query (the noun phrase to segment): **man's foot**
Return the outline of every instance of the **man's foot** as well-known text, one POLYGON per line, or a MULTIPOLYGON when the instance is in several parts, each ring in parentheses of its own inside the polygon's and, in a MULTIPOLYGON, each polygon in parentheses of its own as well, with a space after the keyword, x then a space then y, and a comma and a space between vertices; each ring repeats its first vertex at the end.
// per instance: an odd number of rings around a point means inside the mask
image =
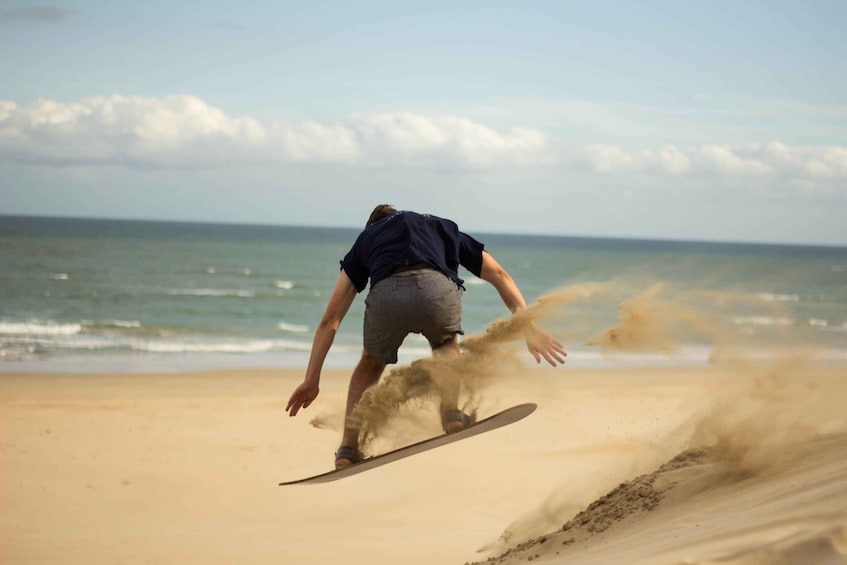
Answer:
POLYGON ((364 459, 364 454, 356 448, 346 446, 342 446, 335 454, 335 463, 336 469, 341 469, 360 462, 364 459))
POLYGON ((455 433, 475 423, 476 419, 476 414, 474 413, 469 415, 459 410, 444 410, 442 413, 442 427, 446 433, 455 433))

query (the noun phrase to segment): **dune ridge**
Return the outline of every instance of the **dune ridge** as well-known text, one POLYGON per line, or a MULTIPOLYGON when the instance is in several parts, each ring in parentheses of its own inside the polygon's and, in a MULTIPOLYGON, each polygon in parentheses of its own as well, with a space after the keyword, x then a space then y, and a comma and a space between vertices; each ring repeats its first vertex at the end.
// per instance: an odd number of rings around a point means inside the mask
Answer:
POLYGON ((809 458, 806 463, 795 467, 781 466, 759 475, 753 475, 722 458, 717 449, 688 449, 652 472, 623 483, 593 502, 557 530, 510 546, 483 561, 472 562, 506 565, 521 562, 541 560, 552 563, 611 563, 624 554, 628 563, 675 563, 743 565, 829 563, 847 563, 847 435, 842 433, 811 437, 803 442, 783 446, 796 458, 809 458), (645 555, 642 547, 626 549, 636 539, 654 552, 645 555), (673 532, 675 539, 664 538, 658 528, 673 532))
MULTIPOLYGON (((526 532, 526 523, 532 519, 532 513, 509 526, 494 546, 489 562, 508 564, 544 556, 564 556, 561 562, 594 562, 592 549, 583 555, 579 548, 596 548, 619 536, 624 540, 649 513, 671 514, 666 526, 679 527, 678 536, 688 538, 693 547, 704 543, 702 534, 678 524, 695 519, 702 508, 720 504, 727 505, 712 517, 709 529, 713 538, 723 538, 723 548, 702 550, 710 558, 689 562, 755 565, 767 563, 847 563, 847 419, 843 409, 847 394, 847 376, 842 369, 812 365, 802 361, 760 365, 739 359, 708 384, 701 410, 684 421, 677 431, 686 435, 683 451, 656 470, 627 481, 592 502, 556 530, 525 540, 515 539, 514 532, 526 532), (795 501, 775 513, 780 519, 774 524, 767 497, 760 494, 769 492, 779 499, 789 496, 795 501), (745 510, 748 518, 735 526, 746 529, 746 539, 737 539, 731 528, 723 527, 736 521, 733 511, 745 510), (692 505, 687 515, 673 516, 674 507, 702 494, 698 505, 692 505), (732 491, 737 499, 728 504, 722 497, 732 491)), ((685 554, 678 546, 664 550, 645 563, 675 563, 671 556, 685 554)))

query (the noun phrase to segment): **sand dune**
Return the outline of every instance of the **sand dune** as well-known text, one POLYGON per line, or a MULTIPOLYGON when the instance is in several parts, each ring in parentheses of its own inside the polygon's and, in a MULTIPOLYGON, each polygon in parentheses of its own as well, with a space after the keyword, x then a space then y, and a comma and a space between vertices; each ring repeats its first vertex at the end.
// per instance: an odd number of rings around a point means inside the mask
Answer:
POLYGON ((595 501, 556 531, 520 544, 487 561, 493 563, 541 562, 558 563, 693 563, 701 564, 840 563, 847 561, 847 434, 817 437, 801 444, 786 447, 793 452, 796 463, 777 472, 756 476, 740 472, 708 450, 687 450, 652 473, 633 478, 595 501))
POLYGON ((559 528, 509 548, 491 561, 506 563, 543 558, 552 563, 834 563, 847 561, 847 439, 844 408, 847 397, 847 374, 841 371, 790 364, 760 368, 746 364, 715 372, 703 389, 702 402, 679 429, 690 427, 691 434, 684 444, 687 449, 654 471, 626 481, 604 496, 597 498, 559 528))

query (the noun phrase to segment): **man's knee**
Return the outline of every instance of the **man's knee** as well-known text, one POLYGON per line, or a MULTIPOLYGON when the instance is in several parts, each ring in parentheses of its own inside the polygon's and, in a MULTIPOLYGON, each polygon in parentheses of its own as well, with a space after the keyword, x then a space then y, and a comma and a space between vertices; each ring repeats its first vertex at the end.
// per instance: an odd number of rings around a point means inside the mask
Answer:
POLYGON ((434 355, 443 355, 456 356, 460 355, 460 349, 458 343, 458 334, 454 334, 452 337, 447 339, 437 346, 432 348, 434 355))
POLYGON ((370 375, 376 374, 377 378, 380 376, 386 365, 386 363, 370 354, 365 351, 363 351, 359 364, 360 369, 370 375))

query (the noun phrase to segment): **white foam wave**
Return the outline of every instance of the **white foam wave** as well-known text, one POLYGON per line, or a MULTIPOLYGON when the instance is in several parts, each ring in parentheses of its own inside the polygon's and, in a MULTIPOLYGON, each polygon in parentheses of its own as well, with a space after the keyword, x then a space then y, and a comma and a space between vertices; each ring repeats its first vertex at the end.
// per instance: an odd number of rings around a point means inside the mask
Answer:
POLYGON ((298 352, 308 352, 311 347, 310 342, 280 339, 216 339, 194 336, 166 339, 145 339, 129 336, 114 336, 92 335, 83 333, 46 335, 42 333, 25 335, 4 335, 0 342, 0 350, 8 353, 0 356, 7 359, 18 358, 36 354, 47 354, 54 355, 72 351, 87 351, 113 354, 122 351, 130 351, 146 353, 186 353, 209 354, 219 353, 232 354, 244 354, 281 351, 298 352))
POLYGON ((796 294, 786 294, 764 293, 757 293, 756 295, 759 299, 770 302, 797 302, 800 300, 800 296, 796 294))
POLYGON ((186 341, 152 341, 132 344, 131 349, 135 351, 158 353, 256 353, 275 351, 310 351, 310 344, 306 343, 287 340, 256 340, 234 341, 186 341))
POLYGON ((231 289, 195 288, 188 289, 171 289, 165 292, 170 295, 186 296, 209 297, 229 297, 252 298, 256 296, 255 292, 247 290, 231 289))
POLYGON ((743 317, 734 317, 733 322, 735 325, 750 326, 784 327, 793 325, 794 321, 789 318, 776 318, 764 316, 745 316, 743 317))
POLYGON ((122 329, 133 329, 140 328, 142 324, 138 321, 116 320, 83 320, 79 322, 68 322, 62 323, 53 321, 31 320, 23 322, 13 321, 0 321, 0 334, 9 339, 20 338, 21 341, 36 342, 41 338, 53 344, 50 340, 72 336, 78 338, 83 334, 88 334, 99 329, 117 328, 122 329))
POLYGON ((69 274, 67 273, 57 273, 52 275, 51 274, 50 279, 53 280, 60 281, 64 281, 69 280, 69 274))
MULTIPOLYGON (((756 316, 746 316, 742 317, 737 317, 733 318, 733 324, 741 326, 778 327, 786 327, 798 324, 803 325, 803 322, 796 322, 792 318, 778 317, 756 316)), ((828 320, 820 318, 809 318, 804 323, 810 327, 827 330, 832 329, 837 331, 838 326, 831 326, 828 320)))
POLYGON ((479 278, 475 277, 468 277, 468 278, 464 280, 464 284, 467 285, 474 285, 479 286, 487 284, 485 281, 479 278))
POLYGON ((37 350, 36 346, 24 344, 4 344, 0 344, 0 359, 8 361, 18 361, 32 356, 37 350))
POLYGON ((281 330, 296 333, 302 333, 307 332, 310 330, 309 326, 303 325, 293 324, 287 323, 283 321, 278 324, 278 328, 281 330))
POLYGON ((284 290, 288 290, 293 289, 294 285, 293 281, 285 280, 280 280, 275 282, 275 284, 276 288, 284 290))
POLYGON ((106 328, 110 327, 128 329, 140 328, 142 326, 141 322, 137 321, 113 320, 100 320, 96 321, 92 320, 83 320, 82 325, 86 328, 106 328))
MULTIPOLYGON (((690 345, 678 347, 670 352, 607 352, 594 347, 579 347, 569 348, 568 363, 574 365, 586 364, 591 365, 601 365, 605 364, 618 365, 656 365, 667 364, 700 365, 707 364, 712 355, 713 347, 706 345, 690 345)), ((535 363, 531 357, 527 355, 526 362, 535 363)))
POLYGON ((427 357, 432 355, 431 349, 427 347, 417 347, 413 346, 403 345, 398 349, 398 355, 403 356, 411 361, 415 359, 427 357))
POLYGON ((79 334, 82 330, 82 324, 78 323, 63 323, 35 321, 28 321, 26 322, 0 322, 0 334, 5 335, 37 336, 42 335, 54 336, 59 335, 72 335, 79 334))
POLYGON ((121 348, 121 343, 108 338, 83 334, 59 334, 49 335, 41 334, 39 335, 25 335, 5 336, 0 342, 0 347, 7 349, 27 349, 33 352, 59 350, 78 350, 99 351, 121 348))

